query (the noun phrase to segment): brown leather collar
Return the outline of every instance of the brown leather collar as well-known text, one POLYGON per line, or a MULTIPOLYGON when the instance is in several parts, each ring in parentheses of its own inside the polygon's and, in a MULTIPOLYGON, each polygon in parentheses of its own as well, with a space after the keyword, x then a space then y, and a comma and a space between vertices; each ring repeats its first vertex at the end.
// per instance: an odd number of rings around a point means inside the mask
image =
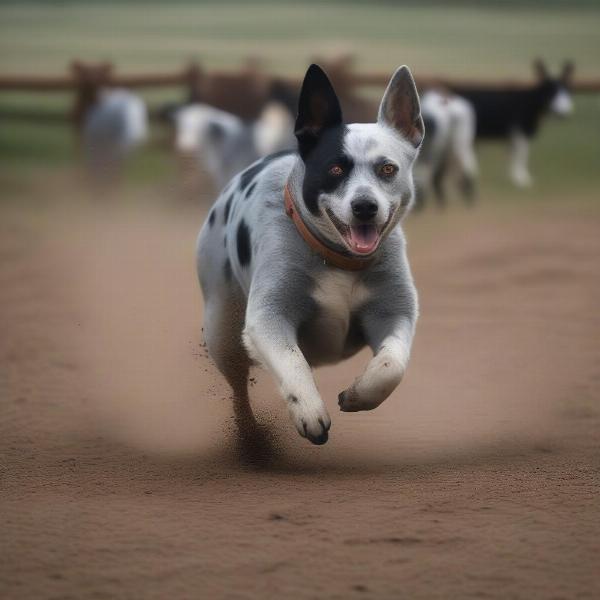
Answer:
POLYGON ((334 250, 323 243, 312 233, 303 220, 301 215, 296 207, 292 193, 288 182, 285 186, 284 190, 285 208, 287 214, 293 221, 298 231, 309 247, 322 256, 326 263, 341 269, 355 271, 361 270, 365 269, 372 264, 374 260, 374 256, 363 257, 355 256, 351 256, 334 250))

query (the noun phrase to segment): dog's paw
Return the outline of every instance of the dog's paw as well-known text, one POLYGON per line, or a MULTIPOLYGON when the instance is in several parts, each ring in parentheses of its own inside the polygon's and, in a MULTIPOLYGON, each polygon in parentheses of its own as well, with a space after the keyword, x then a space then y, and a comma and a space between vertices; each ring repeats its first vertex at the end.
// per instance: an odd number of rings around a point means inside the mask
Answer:
POLYGON ((351 386, 338 395, 338 402, 341 412, 352 412, 372 410, 378 407, 394 390, 401 381, 404 375, 406 361, 399 360, 392 355, 383 353, 374 357, 369 364, 364 374, 357 378, 351 386))
POLYGON ((341 392, 338 396, 338 404, 342 412, 351 412, 366 411, 375 409, 384 401, 387 396, 386 395, 368 396, 364 394, 360 394, 355 383, 347 389, 341 392))
POLYGON ((288 403, 290 410, 292 420, 298 432, 301 436, 306 438, 314 444, 319 445, 325 444, 328 439, 328 432, 331 426, 331 420, 324 406, 322 407, 309 408, 302 405, 299 401, 291 399, 288 403))

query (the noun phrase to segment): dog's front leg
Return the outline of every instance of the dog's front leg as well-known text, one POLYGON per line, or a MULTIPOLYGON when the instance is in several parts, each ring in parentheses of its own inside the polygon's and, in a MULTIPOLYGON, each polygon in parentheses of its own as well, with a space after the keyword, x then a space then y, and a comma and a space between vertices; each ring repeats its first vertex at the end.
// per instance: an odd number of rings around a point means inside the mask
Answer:
POLYGON ((349 388, 339 394, 338 401, 341 410, 345 412, 353 412, 373 409, 380 405, 393 391, 402 380, 408 363, 414 330, 414 320, 405 317, 392 327, 379 343, 377 338, 381 339, 382 335, 376 336, 375 341, 371 335, 374 355, 363 374, 357 378, 349 388))
POLYGON ((317 389, 311 369, 297 343, 296 329, 287 315, 278 310, 276 314, 250 301, 248 308, 244 333, 244 342, 251 356, 268 369, 274 376, 279 385, 282 394, 286 402, 292 419, 300 435, 307 438, 315 444, 323 444, 327 441, 331 420, 317 389))

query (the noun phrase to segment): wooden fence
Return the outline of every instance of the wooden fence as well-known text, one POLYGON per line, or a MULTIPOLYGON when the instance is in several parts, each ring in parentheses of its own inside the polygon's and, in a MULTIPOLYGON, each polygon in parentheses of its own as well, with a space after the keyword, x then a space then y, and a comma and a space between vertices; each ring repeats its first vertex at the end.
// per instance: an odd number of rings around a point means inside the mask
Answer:
MULTIPOLYGON (((176 72, 161 72, 138 74, 112 74, 102 82, 106 85, 132 88, 173 87, 191 85, 196 78, 194 66, 176 72)), ((72 74, 53 76, 10 75, 0 74, 0 91, 74 91, 80 84, 78 77, 72 74)), ((486 80, 469 78, 458 78, 443 76, 422 76, 417 74, 415 78, 418 85, 423 88, 439 85, 450 88, 474 86, 494 89, 528 87, 533 83, 529 80, 515 79, 486 80)), ((390 72, 384 73, 358 73, 350 75, 352 84, 358 87, 383 87, 389 82, 390 72)), ((571 87, 575 93, 600 93, 600 78, 576 78, 571 87)), ((249 71, 213 71, 210 76, 219 79, 238 79, 249 71)), ((299 86, 301 79, 293 78, 277 77, 290 85, 299 86)))
MULTIPOLYGON (((216 71, 206 72, 199 64, 192 64, 178 71, 130 74, 117 74, 110 63, 84 64, 74 60, 65 76, 28 76, 0 74, 0 91, 56 92, 67 91, 74 92, 74 103, 70 116, 76 124, 80 123, 83 114, 101 87, 122 87, 134 89, 170 87, 179 87, 186 90, 187 100, 203 101, 246 118, 253 118, 264 105, 265 99, 278 90, 290 99, 298 94, 300 79, 268 75, 258 65, 250 61, 237 71, 216 71)), ((344 57, 332 61, 322 61, 332 80, 341 98, 352 106, 347 117, 363 115, 367 109, 356 93, 357 88, 376 87, 385 87, 391 73, 355 73, 351 57, 344 57)), ((532 81, 511 79, 501 80, 489 80, 423 75, 416 73, 416 81, 420 89, 439 86, 449 89, 474 86, 490 89, 524 88, 532 86, 532 81)), ((600 78, 576 78, 572 83, 573 91, 579 93, 600 93, 600 78)), ((27 116, 27 111, 5 110, 2 116, 27 116)), ((29 116, 36 117, 30 110, 29 116)))

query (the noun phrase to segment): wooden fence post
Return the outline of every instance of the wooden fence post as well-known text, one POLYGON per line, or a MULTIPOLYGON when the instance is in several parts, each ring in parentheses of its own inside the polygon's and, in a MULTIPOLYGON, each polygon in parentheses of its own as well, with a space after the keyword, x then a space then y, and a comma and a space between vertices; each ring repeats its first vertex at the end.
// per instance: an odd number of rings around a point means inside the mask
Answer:
POLYGON ((79 61, 73 61, 70 66, 71 73, 74 80, 75 90, 75 97, 71 117, 74 125, 77 131, 81 131, 85 120, 85 116, 89 109, 98 99, 100 89, 109 85, 111 81, 113 68, 112 64, 107 62, 96 64, 86 64, 79 61))
POLYGON ((202 67, 197 62, 193 62, 185 69, 183 79, 188 91, 187 97, 188 103, 195 103, 202 102, 204 94, 203 86, 204 80, 204 73, 202 67))

